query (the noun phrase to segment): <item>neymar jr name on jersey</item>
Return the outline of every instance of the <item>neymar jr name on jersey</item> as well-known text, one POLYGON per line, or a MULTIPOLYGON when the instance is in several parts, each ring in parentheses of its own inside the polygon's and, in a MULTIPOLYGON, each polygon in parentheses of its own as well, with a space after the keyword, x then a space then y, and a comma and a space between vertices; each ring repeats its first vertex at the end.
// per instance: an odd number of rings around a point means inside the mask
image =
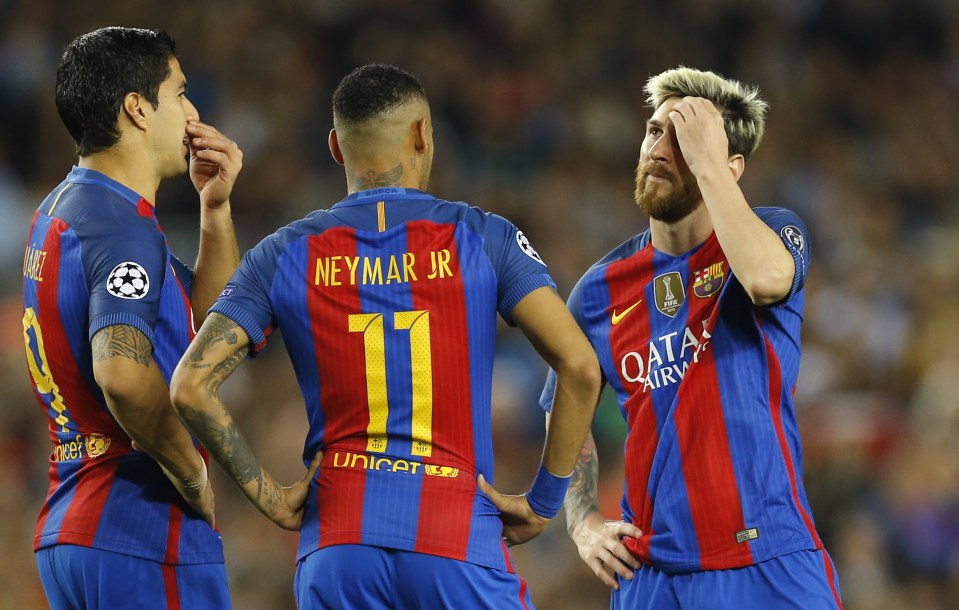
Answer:
POLYGON ((418 261, 416 255, 410 251, 401 254, 372 257, 336 255, 316 258, 315 285, 331 286, 382 285, 419 281, 421 277, 431 280, 453 277, 454 273, 449 265, 451 254, 448 248, 436 251, 429 251, 429 261, 418 261))

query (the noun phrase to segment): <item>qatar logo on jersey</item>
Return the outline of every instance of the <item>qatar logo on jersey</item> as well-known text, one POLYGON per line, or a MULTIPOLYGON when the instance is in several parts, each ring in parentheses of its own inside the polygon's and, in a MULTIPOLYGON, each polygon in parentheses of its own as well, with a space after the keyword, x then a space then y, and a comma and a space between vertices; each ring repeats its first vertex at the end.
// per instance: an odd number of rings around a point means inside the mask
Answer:
POLYGON ((526 237, 522 231, 517 231, 516 238, 517 243, 521 250, 528 256, 534 260, 545 266, 545 263, 526 237))
POLYGON ((149 292, 149 279, 146 270, 136 262, 126 261, 116 266, 109 275, 107 282, 107 289, 110 294, 117 297, 127 299, 142 299, 149 292))

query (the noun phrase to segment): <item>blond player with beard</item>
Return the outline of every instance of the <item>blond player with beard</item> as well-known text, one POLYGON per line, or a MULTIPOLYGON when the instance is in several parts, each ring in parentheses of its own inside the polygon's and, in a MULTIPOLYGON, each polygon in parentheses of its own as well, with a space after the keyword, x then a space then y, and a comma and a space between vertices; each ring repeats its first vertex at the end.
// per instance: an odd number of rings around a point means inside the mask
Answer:
MULTIPOLYGON (((613 590, 611 608, 835 609, 841 607, 837 576, 815 528, 803 485, 801 447, 792 399, 800 363, 800 333, 810 255, 806 229, 795 213, 779 207, 751 208, 737 183, 762 137, 767 106, 756 89, 711 73, 682 67, 652 77, 645 87, 653 114, 647 122, 636 174, 636 202, 650 218, 650 229, 626 241, 590 268, 575 287, 567 304, 597 352, 606 381, 612 386, 629 429, 625 443, 625 479, 621 521, 606 521, 597 509, 597 451, 590 435, 576 467, 565 503, 569 531, 584 561, 613 590)), ((549 411, 554 397, 554 375, 550 373, 541 401, 549 411)))

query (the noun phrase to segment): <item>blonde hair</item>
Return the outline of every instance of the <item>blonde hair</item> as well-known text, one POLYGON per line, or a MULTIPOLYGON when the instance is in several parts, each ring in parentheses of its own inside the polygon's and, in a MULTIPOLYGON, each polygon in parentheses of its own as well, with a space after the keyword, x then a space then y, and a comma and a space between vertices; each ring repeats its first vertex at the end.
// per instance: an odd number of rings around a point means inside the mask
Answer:
POLYGON ((768 105, 762 98, 757 87, 744 85, 738 81, 725 78, 710 71, 703 71, 681 66, 650 78, 644 88, 647 95, 647 102, 654 110, 668 99, 674 97, 700 97, 710 100, 722 114, 729 143, 729 154, 742 154, 746 159, 757 148, 763 136, 768 105))

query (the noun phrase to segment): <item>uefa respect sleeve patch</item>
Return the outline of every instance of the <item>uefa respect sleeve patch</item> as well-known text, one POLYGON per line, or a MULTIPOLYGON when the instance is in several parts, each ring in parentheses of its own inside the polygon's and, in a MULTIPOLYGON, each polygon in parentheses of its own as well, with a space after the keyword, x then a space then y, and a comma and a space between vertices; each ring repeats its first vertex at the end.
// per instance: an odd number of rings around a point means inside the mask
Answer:
POLYGON ((126 299, 142 299, 149 292, 149 278, 145 269, 137 263, 132 261, 126 261, 118 265, 111 271, 107 280, 107 292, 116 297, 126 299))

